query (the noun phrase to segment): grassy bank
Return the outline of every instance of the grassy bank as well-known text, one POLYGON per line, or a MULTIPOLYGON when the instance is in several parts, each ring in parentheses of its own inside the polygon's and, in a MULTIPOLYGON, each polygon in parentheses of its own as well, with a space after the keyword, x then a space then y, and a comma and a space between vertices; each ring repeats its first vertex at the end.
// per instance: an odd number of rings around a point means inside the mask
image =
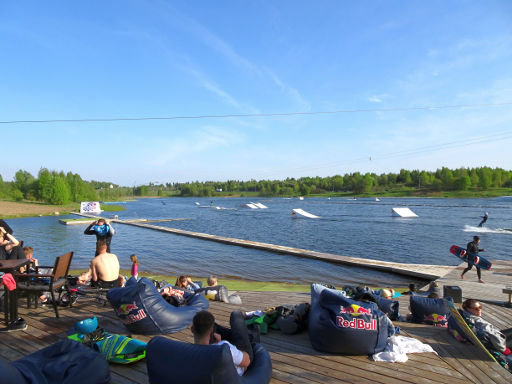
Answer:
POLYGON ((23 202, 5 201, 0 201, 0 218, 4 219, 39 216, 43 216, 64 215, 79 209, 78 203, 72 203, 64 205, 50 205, 37 202, 21 201, 23 202))
MULTIPOLYGON (((310 286, 303 284, 297 284, 278 282, 255 281, 235 279, 227 279, 219 278, 219 285, 225 285, 230 291, 241 291, 282 292, 310 292, 310 286)), ((173 285, 178 276, 163 275, 145 272, 140 272, 138 277, 145 277, 154 280, 160 281, 164 280, 173 285)), ((70 275, 77 275, 87 270, 84 269, 83 269, 69 271, 70 275)), ((203 281, 203 284, 206 284, 206 277, 192 277, 192 280, 197 281, 203 281)), ((392 288, 396 291, 402 293, 408 290, 407 288, 402 287, 398 288, 392 288)), ((130 276, 130 271, 126 270, 121 270, 120 273, 125 276, 130 276)), ((385 287, 370 287, 373 289, 379 289, 385 287)), ((336 288, 341 289, 341 287, 336 288)))
MULTIPOLYGON (((295 292, 309 292, 309 285, 274 282, 253 281, 236 279, 223 279, 219 278, 219 284, 224 285, 230 290, 257 291, 272 291, 295 292)), ((140 272, 138 277, 145 277, 154 280, 160 281, 164 280, 169 283, 174 284, 178 276, 163 275, 154 273, 140 272)), ((70 270, 69 275, 77 275, 87 270, 83 269, 78 269, 76 270, 70 270)), ((206 277, 191 277, 195 281, 203 281, 204 285, 206 282, 206 277)), ((130 270, 121 270, 121 274, 125 276, 130 276, 130 270)))

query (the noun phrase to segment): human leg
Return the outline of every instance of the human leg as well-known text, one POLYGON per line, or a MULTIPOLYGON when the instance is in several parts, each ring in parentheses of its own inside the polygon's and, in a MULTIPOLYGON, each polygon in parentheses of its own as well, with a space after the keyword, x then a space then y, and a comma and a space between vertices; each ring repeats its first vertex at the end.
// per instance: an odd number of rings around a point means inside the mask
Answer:
POLYGON ((246 325, 244 317, 241 311, 237 310, 232 312, 230 318, 231 334, 231 338, 230 342, 234 345, 240 350, 245 352, 249 355, 251 363, 253 360, 253 351, 251 343, 250 343, 248 330, 246 325))
POLYGON ((484 282, 481 278, 481 269, 477 267, 476 268, 477 272, 478 280, 480 283, 484 283, 484 282))
POLYGON ((512 349, 512 328, 508 328, 501 331, 505 336, 506 338, 506 344, 507 348, 512 349))
POLYGON ((461 279, 464 279, 464 274, 470 270, 472 269, 473 265, 468 262, 468 266, 464 269, 461 275, 461 279))

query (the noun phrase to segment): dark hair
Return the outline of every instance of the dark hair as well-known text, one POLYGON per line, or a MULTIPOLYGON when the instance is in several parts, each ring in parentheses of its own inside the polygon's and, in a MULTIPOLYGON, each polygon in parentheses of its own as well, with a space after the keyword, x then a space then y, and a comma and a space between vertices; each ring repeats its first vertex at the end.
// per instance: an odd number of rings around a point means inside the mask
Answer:
POLYGON ((412 292, 416 292, 417 291, 417 287, 415 283, 410 283, 408 286, 410 291, 412 292))
POLYGON ((181 288, 185 288, 184 284, 183 283, 187 281, 187 276, 181 275, 176 279, 175 286, 181 288))
POLYGON ((437 299, 439 298, 439 294, 434 292, 432 292, 426 297, 431 298, 437 299))
POLYGON ((479 241, 480 240, 479 236, 473 236, 473 240, 475 241, 479 241))
POLYGON ((204 310, 197 313, 196 314, 193 319, 193 326, 194 334, 198 337, 204 337, 213 327, 215 323, 215 317, 209 312, 204 310))
POLYGON ((470 309, 474 307, 477 302, 478 304, 478 300, 474 299, 467 299, 463 302, 462 307, 465 310, 470 309))

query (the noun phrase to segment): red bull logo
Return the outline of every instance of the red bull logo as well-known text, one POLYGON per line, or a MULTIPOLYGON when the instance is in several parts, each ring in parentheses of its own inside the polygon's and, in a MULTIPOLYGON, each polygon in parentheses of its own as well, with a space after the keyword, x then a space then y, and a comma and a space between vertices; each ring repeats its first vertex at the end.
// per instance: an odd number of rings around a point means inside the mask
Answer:
POLYGON ((134 304, 121 304, 116 311, 117 315, 121 316, 125 315, 124 316, 128 315, 131 311, 138 309, 138 308, 135 302, 132 303, 134 304))
POLYGON ((345 319, 341 316, 337 316, 336 320, 337 324, 337 326, 344 328, 348 328, 366 330, 377 330, 377 323, 376 319, 373 319, 368 322, 361 318, 354 318, 354 319, 350 321, 345 319))
POLYGON ((362 314, 371 315, 371 310, 355 304, 351 304, 349 307, 340 306, 340 314, 346 313, 350 314, 354 316, 358 316, 362 314))
POLYGON ((434 313, 435 314, 425 315, 424 318, 424 323, 429 324, 431 324, 437 327, 447 327, 447 320, 448 322, 447 316, 443 315, 436 314, 434 313))

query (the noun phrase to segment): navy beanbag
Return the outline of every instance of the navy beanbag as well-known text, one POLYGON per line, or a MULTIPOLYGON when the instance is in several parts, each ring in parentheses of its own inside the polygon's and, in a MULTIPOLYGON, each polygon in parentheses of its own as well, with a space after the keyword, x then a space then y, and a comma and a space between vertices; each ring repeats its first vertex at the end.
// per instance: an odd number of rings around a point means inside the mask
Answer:
POLYGON ((5 384, 72 384, 79 383, 102 384, 110 382, 110 373, 108 364, 103 355, 86 346, 73 340, 65 339, 9 364, 0 360, 0 368, 1 382, 5 384))
POLYGON ((207 310, 209 306, 208 301, 201 295, 188 292, 184 292, 184 297, 186 301, 186 305, 177 307, 167 303, 150 280, 146 278, 142 278, 138 281, 131 277, 124 288, 113 288, 108 291, 107 298, 114 308, 115 312, 123 324, 133 333, 150 335, 157 334, 165 334, 179 332, 190 325, 195 314, 202 310, 207 310))
POLYGON ((388 335, 388 318, 378 307, 376 303, 370 302, 360 302, 347 298, 338 291, 326 288, 315 283, 311 287, 311 305, 308 330, 311 343, 315 349, 325 352, 358 355, 365 355, 380 352, 386 347, 388 335))
POLYGON ((416 323, 420 323, 432 325, 439 327, 447 327, 450 315, 450 311, 442 298, 435 299, 417 295, 411 295, 410 300, 410 307, 412 315, 411 322, 416 323))
POLYGON ((400 320, 399 307, 399 302, 395 300, 390 300, 382 297, 378 295, 374 295, 375 298, 379 308, 382 311, 388 316, 390 320, 395 321, 400 320))
POLYGON ((270 382, 272 370, 272 363, 268 353, 261 344, 252 343, 254 356, 253 360, 242 377, 237 374, 228 345, 199 345, 181 342, 157 336, 151 339, 147 346, 147 367, 150 384, 182 383, 193 384, 221 383, 240 384, 265 384, 270 382))

